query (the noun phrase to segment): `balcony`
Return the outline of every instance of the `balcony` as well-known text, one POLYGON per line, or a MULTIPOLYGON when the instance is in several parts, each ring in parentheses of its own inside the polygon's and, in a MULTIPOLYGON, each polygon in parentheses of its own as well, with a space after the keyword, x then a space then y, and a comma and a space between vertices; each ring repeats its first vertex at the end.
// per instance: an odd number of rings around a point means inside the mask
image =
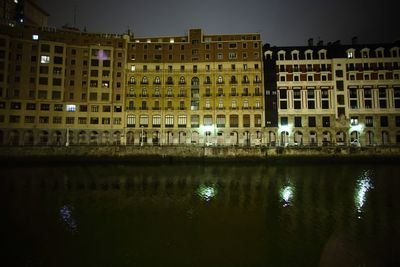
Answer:
POLYGON ((262 93, 254 93, 253 96, 262 96, 262 93))
POLYGON ((148 94, 141 94, 138 96, 143 97, 148 97, 148 94))
POLYGON ((230 93, 230 96, 238 96, 238 93, 230 93))
POLYGON ((168 93, 164 96, 169 97, 174 97, 174 94, 170 93, 168 93))
POLYGON ((179 95, 178 93, 178 97, 184 97, 188 96, 184 93, 180 93, 179 95))
POLYGON ((161 94, 159 93, 157 94, 152 94, 152 97, 161 97, 161 94))
POLYGON ((132 93, 134 94, 130 93, 129 93, 125 96, 130 97, 136 97, 136 94, 132 93))
POLYGON ((211 93, 207 93, 202 95, 205 97, 211 97, 213 95, 211 93))
POLYGON ((161 108, 159 107, 153 107, 152 110, 161 110, 161 108))
POLYGON ((148 107, 140 107, 139 110, 148 110, 148 107))
POLYGON ((244 80, 243 79, 242 84, 249 84, 250 83, 249 80, 244 80))
POLYGON ((245 96, 249 96, 249 93, 243 93, 240 95, 245 96))
POLYGON ((235 80, 231 80, 230 83, 232 85, 239 83, 235 80))

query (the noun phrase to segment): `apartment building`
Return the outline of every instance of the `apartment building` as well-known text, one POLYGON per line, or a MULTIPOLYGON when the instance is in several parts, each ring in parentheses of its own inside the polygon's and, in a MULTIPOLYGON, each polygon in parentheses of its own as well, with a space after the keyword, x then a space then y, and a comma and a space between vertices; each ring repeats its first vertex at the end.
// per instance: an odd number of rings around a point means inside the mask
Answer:
POLYGON ((25 26, 18 26, 14 27, 2 26, 0 40, 0 143, 7 145, 24 145, 97 144, 101 142, 105 144, 120 143, 121 139, 124 120, 123 114, 126 52, 126 46, 129 36, 84 33, 71 29, 38 28, 25 26))
POLYGON ((127 74, 126 87, 127 143, 166 144, 254 145, 260 142, 262 138, 263 116, 262 48, 259 34, 204 35, 201 29, 191 29, 186 36, 177 36, 146 38, 134 38, 128 43, 127 54, 127 74))
POLYGON ((308 46, 286 47, 272 47, 268 45, 264 45, 264 55, 266 98, 266 143, 270 145, 346 145, 350 144, 366 146, 400 144, 400 72, 399 43, 365 45, 357 44, 356 40, 350 45, 341 45, 338 41, 324 46, 321 42, 314 46, 311 39, 308 46))
POLYGON ((189 30, 186 36, 168 37, 137 38, 130 34, 124 35, 87 33, 72 29, 39 28, 24 26, 1 26, 0 43, 0 145, 60 145, 87 144, 98 145, 115 144, 138 145, 196 144, 217 145, 250 145, 259 144, 262 138, 263 114, 262 48, 259 34, 216 35, 204 35, 200 29, 189 30))

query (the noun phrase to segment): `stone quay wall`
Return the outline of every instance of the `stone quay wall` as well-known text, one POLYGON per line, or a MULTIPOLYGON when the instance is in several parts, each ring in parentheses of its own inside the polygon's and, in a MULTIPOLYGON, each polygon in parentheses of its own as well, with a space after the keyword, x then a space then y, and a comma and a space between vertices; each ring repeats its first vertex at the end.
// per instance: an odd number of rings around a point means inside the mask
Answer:
POLYGON ((217 161, 256 160, 269 161, 294 158, 299 161, 310 159, 341 159, 345 160, 352 159, 368 159, 374 161, 379 159, 400 161, 400 147, 299 147, 212 147, 190 146, 89 146, 84 146, 6 146, 0 147, 0 157, 3 161, 8 162, 24 160, 45 161, 82 161, 80 160, 93 161, 109 160, 112 161, 127 161, 131 160, 146 161, 156 160, 169 161, 217 161))

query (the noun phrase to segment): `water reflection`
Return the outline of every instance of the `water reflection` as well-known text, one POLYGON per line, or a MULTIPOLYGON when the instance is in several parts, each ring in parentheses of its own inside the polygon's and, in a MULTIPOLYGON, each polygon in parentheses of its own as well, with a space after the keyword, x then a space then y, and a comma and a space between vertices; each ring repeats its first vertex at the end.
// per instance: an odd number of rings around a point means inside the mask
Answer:
POLYGON ((371 181, 371 175, 369 170, 365 170, 357 181, 355 195, 355 202, 358 214, 358 218, 361 218, 361 214, 363 211, 363 207, 365 203, 366 199, 366 195, 368 191, 374 188, 371 181))
POLYGON ((209 201, 217 195, 218 191, 215 185, 211 185, 209 186, 202 184, 198 187, 197 192, 197 194, 202 200, 209 201))
POLYGON ((292 198, 293 198, 294 192, 294 187, 290 184, 288 185, 283 187, 280 191, 280 196, 283 203, 283 207, 285 207, 290 206, 292 198))
POLYGON ((65 205, 60 208, 60 212, 59 212, 61 220, 65 223, 67 230, 72 233, 76 233, 77 231, 77 223, 75 219, 74 219, 72 215, 73 207, 69 205, 65 205))

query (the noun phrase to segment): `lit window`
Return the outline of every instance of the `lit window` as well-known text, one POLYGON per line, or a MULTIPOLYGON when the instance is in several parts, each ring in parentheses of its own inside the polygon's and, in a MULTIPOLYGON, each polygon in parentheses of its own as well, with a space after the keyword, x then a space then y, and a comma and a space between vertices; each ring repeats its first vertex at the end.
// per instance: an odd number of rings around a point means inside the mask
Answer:
POLYGON ((354 126, 358 125, 358 117, 351 117, 350 122, 351 125, 354 126))
POLYGON ((41 63, 46 64, 50 63, 50 56, 41 56, 41 63))
POLYGON ((33 34, 32 36, 32 40, 39 40, 39 36, 37 34, 33 34))
POLYGON ((136 66, 134 65, 131 66, 131 71, 134 72, 136 68, 136 66))
POLYGON ((348 59, 349 58, 353 58, 354 55, 352 51, 349 51, 347 54, 348 59))
POLYGON ((174 43, 174 38, 170 38, 170 43, 174 43))
POLYGON ((76 105, 72 104, 67 104, 66 107, 66 111, 69 112, 75 112, 76 110, 76 105))

